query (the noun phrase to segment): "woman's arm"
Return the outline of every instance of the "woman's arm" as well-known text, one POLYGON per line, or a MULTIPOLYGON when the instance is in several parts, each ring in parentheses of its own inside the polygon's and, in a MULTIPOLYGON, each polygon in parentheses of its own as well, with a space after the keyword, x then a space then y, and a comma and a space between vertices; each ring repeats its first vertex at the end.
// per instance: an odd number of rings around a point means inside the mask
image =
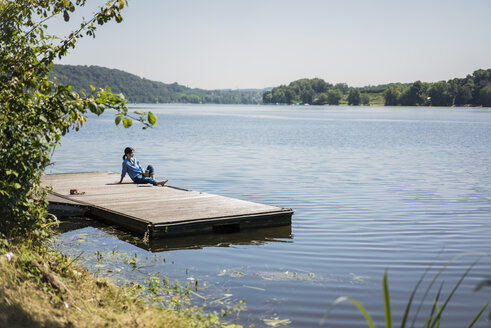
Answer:
POLYGON ((123 183, 122 182, 127 172, 127 169, 126 164, 123 160, 122 167, 121 178, 119 182, 119 183, 123 183))
POLYGON ((145 172, 141 166, 139 161, 135 159, 136 166, 139 168, 143 175, 144 176, 145 176, 145 172))

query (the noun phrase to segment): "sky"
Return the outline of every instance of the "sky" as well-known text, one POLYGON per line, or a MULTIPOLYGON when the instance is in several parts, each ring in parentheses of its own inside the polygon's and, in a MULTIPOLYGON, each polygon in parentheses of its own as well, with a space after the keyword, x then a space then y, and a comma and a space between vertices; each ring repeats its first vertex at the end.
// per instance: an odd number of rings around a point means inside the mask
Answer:
MULTIPOLYGON (((357 87, 397 82, 407 83, 416 81, 433 82, 466 76, 476 70, 491 68, 491 0, 403 0, 146 0, 131 0, 123 12, 124 21, 119 24, 115 22, 100 27, 95 38, 84 38, 70 54, 57 63, 76 65, 95 65, 118 69, 152 80, 168 83, 176 82, 192 88, 213 89, 234 89, 275 87, 302 78, 320 78, 330 83, 344 83, 357 87)), ((71 27, 60 21, 53 21, 53 33, 67 34, 71 27)), ((95 7, 79 9, 78 14, 88 18, 95 7)), ((92 6, 102 1, 90 0, 92 6)), ((74 15, 72 22, 81 18, 74 15)))

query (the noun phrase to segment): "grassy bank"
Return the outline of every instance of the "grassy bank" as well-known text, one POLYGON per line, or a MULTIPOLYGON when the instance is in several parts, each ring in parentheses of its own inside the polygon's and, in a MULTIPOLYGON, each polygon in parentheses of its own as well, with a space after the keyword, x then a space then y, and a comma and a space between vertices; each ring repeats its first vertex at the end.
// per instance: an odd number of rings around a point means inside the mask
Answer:
POLYGON ((236 325, 228 325, 220 322, 219 316, 215 314, 204 314, 200 308, 192 307, 183 308, 178 312, 150 305, 138 296, 137 288, 116 286, 109 280, 96 277, 61 254, 41 248, 34 248, 21 245, 0 248, 0 326, 13 327, 133 327, 241 327, 236 325))

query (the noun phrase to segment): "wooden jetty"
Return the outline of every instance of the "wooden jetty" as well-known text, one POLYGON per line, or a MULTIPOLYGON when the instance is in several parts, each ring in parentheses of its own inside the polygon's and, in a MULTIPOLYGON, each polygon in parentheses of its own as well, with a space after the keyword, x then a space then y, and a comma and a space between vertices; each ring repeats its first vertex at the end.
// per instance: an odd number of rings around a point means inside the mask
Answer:
POLYGON ((42 186, 50 188, 49 203, 49 210, 58 215, 87 215, 110 223, 138 234, 146 234, 150 237, 161 237, 219 232, 233 232, 253 228, 290 225, 293 209, 273 206, 169 186, 157 187, 150 185, 140 185, 129 182, 118 183, 121 174, 111 172, 89 172, 83 173, 48 174, 42 177, 42 186), (70 189, 75 189, 84 194, 74 195, 70 194, 70 189))

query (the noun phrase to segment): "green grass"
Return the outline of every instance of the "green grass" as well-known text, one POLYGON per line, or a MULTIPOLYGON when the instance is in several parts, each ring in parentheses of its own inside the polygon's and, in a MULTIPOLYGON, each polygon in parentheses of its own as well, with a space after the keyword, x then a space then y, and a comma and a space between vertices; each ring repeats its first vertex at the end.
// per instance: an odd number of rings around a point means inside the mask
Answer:
MULTIPOLYGON (((141 297, 141 285, 118 287, 108 280, 96 277, 70 259, 56 252, 44 248, 21 245, 0 248, 0 323, 12 328, 21 327, 162 327, 174 328, 203 327, 241 327, 237 325, 224 323, 220 315, 204 313, 201 308, 189 306, 180 306, 178 311, 149 304, 148 300, 141 297)), ((147 287, 155 289, 154 281, 147 287)))
MULTIPOLYGON (((411 311, 415 302, 415 296, 421 284, 430 270, 431 266, 427 268, 413 289, 407 303, 401 323, 399 328, 414 327, 420 315, 424 302, 433 290, 433 287, 442 273, 448 266, 452 262, 457 258, 467 254, 463 254, 456 257, 449 262, 435 275, 426 289, 410 321, 411 311)), ((433 328, 440 327, 441 319, 449 303, 457 290, 465 278, 478 261, 475 261, 462 275, 458 281, 453 287, 446 298, 442 299, 443 282, 441 284, 433 298, 432 306, 422 328, 433 328)), ((391 310, 388 276, 388 270, 386 270, 383 276, 382 283, 382 293, 384 301, 384 308, 385 328, 392 328, 393 324, 392 309, 391 310)), ((369 328, 376 328, 372 318, 366 308, 359 302, 355 299, 347 296, 343 296, 336 299, 332 306, 323 319, 322 322, 327 319, 335 305, 347 301, 352 303, 361 313, 365 319, 369 328)), ((487 308, 491 301, 489 301, 478 311, 467 327, 472 328, 487 308)))

